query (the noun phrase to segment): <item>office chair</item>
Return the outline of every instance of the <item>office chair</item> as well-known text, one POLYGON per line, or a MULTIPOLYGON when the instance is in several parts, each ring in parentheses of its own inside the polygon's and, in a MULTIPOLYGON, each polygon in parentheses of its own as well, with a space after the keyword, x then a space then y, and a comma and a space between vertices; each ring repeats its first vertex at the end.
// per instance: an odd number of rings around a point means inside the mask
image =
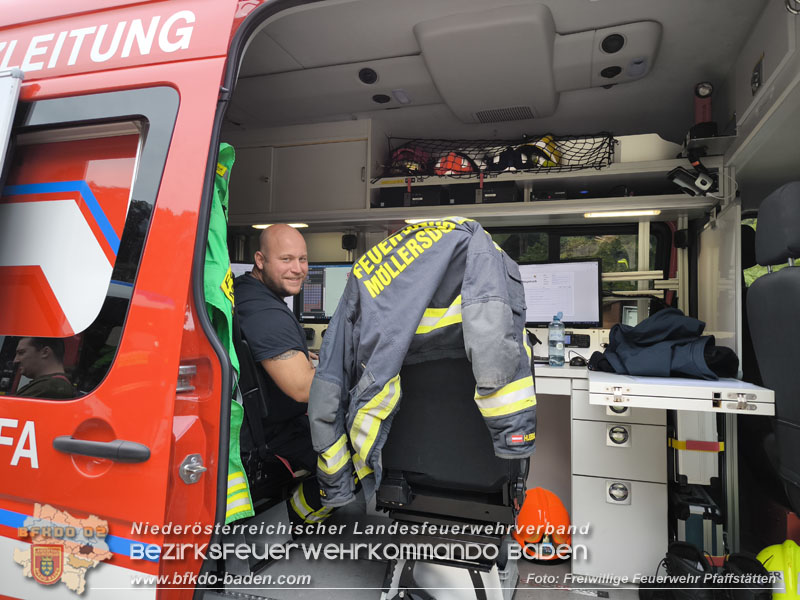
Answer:
MULTIPOLYGON (((507 460, 496 458, 490 435, 474 401, 475 382, 469 361, 464 358, 439 360, 404 366, 400 374, 403 397, 382 453, 383 478, 377 493, 376 507, 388 511, 393 519, 410 523, 465 524, 485 525, 499 523, 512 526, 524 498, 529 459, 507 460)), ((493 565, 487 562, 463 560, 451 565, 468 569, 477 594, 482 587, 477 571, 490 571, 493 565)), ((500 551, 499 569, 506 567, 502 555, 503 535, 470 535, 470 542, 496 545, 500 551)), ((406 563, 400 588, 414 589, 413 564, 406 563)), ((438 537, 433 535, 432 543, 453 541, 453 535, 438 537)))
POLYGON ((776 272, 769 272, 756 280, 750 287, 747 296, 747 310, 751 334, 764 386, 775 391, 775 435, 767 449, 784 485, 791 509, 800 515, 800 369, 797 364, 800 351, 800 268, 794 267, 794 259, 800 256, 800 182, 791 182, 776 190, 765 199, 759 208, 756 236, 756 256, 758 264, 766 266, 789 262, 788 267, 776 272))

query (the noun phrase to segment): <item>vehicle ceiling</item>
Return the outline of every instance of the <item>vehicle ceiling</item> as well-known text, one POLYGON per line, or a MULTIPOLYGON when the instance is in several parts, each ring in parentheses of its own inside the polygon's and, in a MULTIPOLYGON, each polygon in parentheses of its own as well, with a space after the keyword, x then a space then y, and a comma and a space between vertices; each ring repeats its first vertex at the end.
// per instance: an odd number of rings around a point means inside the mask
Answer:
MULTIPOLYGON (((388 133, 405 137, 486 138, 515 138, 527 134, 580 135, 607 130, 616 135, 655 133, 679 143, 693 123, 693 92, 696 82, 711 81, 714 85, 714 117, 722 130, 733 118, 725 89, 739 50, 766 1, 762 0, 549 0, 540 3, 523 0, 333 0, 299 7, 273 17, 251 40, 242 61, 236 90, 226 118, 226 129, 236 130, 367 117, 383 123, 388 133), (661 25, 660 39, 649 72, 643 78, 609 88, 593 87, 559 92, 555 112, 538 118, 486 123, 465 123, 446 105, 430 71, 413 26, 419 23, 467 13, 491 14, 500 7, 523 6, 526 11, 541 3, 549 9, 556 37, 631 23, 654 21, 661 25), (378 73, 378 82, 369 86, 358 80, 358 71, 368 65, 378 73), (404 107, 391 94, 396 88, 406 89, 412 101, 404 107), (371 96, 382 93, 392 97, 388 104, 376 105, 371 96)), ((501 42, 481 48, 487 58, 482 65, 462 64, 454 57, 453 67, 480 87, 481 73, 505 59, 492 53, 509 54, 501 42)), ((506 84, 513 87, 540 76, 542 60, 533 56, 513 58, 520 66, 506 84)))

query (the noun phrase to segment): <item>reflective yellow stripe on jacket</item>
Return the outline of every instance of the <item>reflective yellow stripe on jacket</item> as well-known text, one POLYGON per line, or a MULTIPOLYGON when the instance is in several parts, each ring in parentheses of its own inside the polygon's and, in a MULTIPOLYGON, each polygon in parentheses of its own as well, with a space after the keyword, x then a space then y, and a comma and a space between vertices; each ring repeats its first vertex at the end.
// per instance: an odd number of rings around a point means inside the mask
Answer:
POLYGON ((358 410, 350 430, 350 439, 354 450, 365 463, 370 451, 374 445, 382 423, 392 412, 396 406, 401 396, 400 379, 399 374, 387 382, 381 391, 358 410))
POLYGON ((448 308, 427 308, 424 312, 423 316, 414 334, 422 334, 457 323, 462 323, 461 295, 458 295, 448 308))
POLYGON ((324 521, 331 513, 333 509, 329 507, 323 507, 317 510, 312 509, 308 504, 304 496, 302 483, 295 490, 290 500, 290 504, 295 513, 301 517, 305 523, 318 523, 324 521))
POLYGON ((226 519, 236 514, 252 511, 252 507, 246 478, 243 472, 238 471, 233 473, 229 474, 228 479, 226 509, 226 519))
POLYGON ((353 454, 353 462, 358 480, 362 480, 367 476, 373 473, 372 469, 368 467, 358 454, 353 454))
POLYGON ((333 475, 339 471, 347 464, 350 457, 350 453, 347 444, 347 437, 343 434, 337 441, 326 450, 319 455, 317 465, 319 470, 329 475, 333 475))
POLYGON ((536 401, 532 375, 510 383, 491 394, 483 396, 476 393, 475 400, 483 417, 495 417, 507 415, 521 411, 536 405, 536 401))

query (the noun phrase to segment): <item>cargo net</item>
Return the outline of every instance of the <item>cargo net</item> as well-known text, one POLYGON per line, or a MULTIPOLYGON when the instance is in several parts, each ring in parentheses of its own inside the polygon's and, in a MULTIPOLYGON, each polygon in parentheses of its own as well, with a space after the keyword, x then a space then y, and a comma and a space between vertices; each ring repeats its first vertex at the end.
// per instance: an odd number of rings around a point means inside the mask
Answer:
POLYGON ((538 137, 526 137, 520 140, 460 140, 388 138, 389 152, 383 176, 412 176, 419 178, 434 176, 463 177, 474 177, 480 173, 495 174, 506 172, 535 172, 540 173, 569 171, 592 168, 599 169, 609 165, 612 161, 615 140, 611 134, 601 133, 589 136, 561 136, 545 135, 538 137))

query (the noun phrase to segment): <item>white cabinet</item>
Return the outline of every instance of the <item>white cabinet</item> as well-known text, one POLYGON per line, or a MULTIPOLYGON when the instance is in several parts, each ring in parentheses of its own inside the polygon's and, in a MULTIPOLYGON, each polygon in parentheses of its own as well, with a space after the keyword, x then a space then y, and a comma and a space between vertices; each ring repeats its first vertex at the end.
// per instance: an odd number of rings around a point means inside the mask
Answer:
POLYGON ((253 218, 258 220, 270 211, 273 149, 271 147, 258 147, 254 148, 245 148, 236 150, 236 158, 232 168, 229 183, 229 221, 253 218))
POLYGON ((366 205, 367 173, 367 139, 278 147, 274 149, 272 198, 272 213, 293 214, 312 213, 320 211, 365 209, 366 205))
POLYGON ((230 133, 227 140, 236 149, 237 159, 231 174, 230 224, 234 226, 281 222, 338 222, 341 214, 363 216, 368 205, 368 190, 371 129, 371 120, 347 121, 278 127, 230 133))
POLYGON ((575 550, 572 560, 572 573, 601 576, 610 574, 632 578, 636 574, 652 575, 666 552, 668 536, 666 484, 613 478, 576 476, 572 478, 573 511, 572 522, 579 527, 588 525, 588 533, 584 535, 573 535, 573 545, 586 546, 585 557, 579 548, 575 550))

